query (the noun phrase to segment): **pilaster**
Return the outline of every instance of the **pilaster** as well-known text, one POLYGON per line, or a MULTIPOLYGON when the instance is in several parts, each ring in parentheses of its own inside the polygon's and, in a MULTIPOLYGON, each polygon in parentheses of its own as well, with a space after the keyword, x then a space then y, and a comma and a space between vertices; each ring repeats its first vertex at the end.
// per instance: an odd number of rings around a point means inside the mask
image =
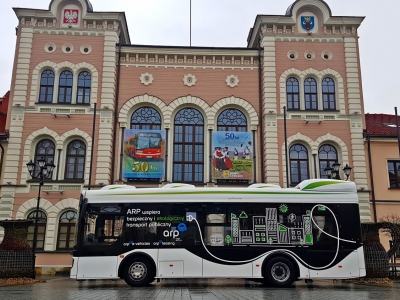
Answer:
POLYGON ((278 148, 278 138, 277 115, 276 116, 277 108, 277 91, 276 58, 275 37, 263 37, 262 44, 264 48, 262 67, 262 94, 263 100, 262 117, 264 121, 264 126, 263 130, 264 134, 263 142, 263 146, 265 150, 264 155, 263 162, 265 166, 265 174, 262 174, 266 183, 279 184, 279 171, 278 148))

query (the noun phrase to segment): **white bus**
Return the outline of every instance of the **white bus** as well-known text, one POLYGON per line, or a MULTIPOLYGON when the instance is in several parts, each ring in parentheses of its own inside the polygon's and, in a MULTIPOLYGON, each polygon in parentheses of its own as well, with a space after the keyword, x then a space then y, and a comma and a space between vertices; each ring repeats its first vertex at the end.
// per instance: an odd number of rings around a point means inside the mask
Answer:
POLYGON ((77 280, 94 279, 124 279, 130 286, 142 286, 163 278, 242 278, 263 281, 276 286, 287 286, 300 279, 340 279, 361 277, 366 275, 360 225, 359 208, 356 187, 353 182, 336 180, 306 180, 294 188, 283 188, 269 184, 254 184, 246 188, 198 188, 185 184, 169 184, 161 188, 146 188, 136 189, 131 186, 110 185, 98 190, 83 191, 81 196, 76 245, 73 252, 73 264, 70 277, 77 280))

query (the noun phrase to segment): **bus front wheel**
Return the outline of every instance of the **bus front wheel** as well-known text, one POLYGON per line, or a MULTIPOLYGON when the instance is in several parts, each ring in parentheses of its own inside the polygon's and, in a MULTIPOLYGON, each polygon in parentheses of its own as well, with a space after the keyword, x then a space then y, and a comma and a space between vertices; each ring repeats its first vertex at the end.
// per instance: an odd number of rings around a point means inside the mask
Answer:
POLYGON ((265 273, 265 278, 268 283, 278 287, 285 287, 289 286, 293 283, 296 278, 296 273, 295 268, 292 262, 288 259, 284 257, 275 257, 268 261, 266 266, 265 273))
POLYGON ((154 267, 148 259, 142 257, 138 257, 133 259, 125 266, 124 277, 125 282, 129 285, 133 287, 143 286, 147 285, 153 281, 154 281, 154 267))

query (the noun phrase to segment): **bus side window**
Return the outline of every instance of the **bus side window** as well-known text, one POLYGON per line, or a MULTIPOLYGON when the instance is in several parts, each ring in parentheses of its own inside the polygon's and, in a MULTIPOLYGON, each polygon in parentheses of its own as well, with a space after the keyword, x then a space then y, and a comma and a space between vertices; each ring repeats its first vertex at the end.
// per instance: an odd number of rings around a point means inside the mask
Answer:
POLYGON ((313 239, 315 245, 327 245, 336 244, 337 241, 333 237, 337 236, 336 224, 332 215, 330 213, 325 215, 313 215, 313 239))

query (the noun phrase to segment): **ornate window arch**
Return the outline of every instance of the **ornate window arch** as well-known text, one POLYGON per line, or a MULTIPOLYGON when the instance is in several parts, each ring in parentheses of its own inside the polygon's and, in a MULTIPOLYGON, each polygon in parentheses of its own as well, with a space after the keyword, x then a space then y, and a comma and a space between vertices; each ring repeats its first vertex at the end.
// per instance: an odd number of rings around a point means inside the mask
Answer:
POLYGON ((39 97, 38 102, 41 103, 52 103, 53 99, 55 76, 54 71, 50 69, 46 69, 41 73, 40 84, 39 93, 39 97))
POLYGON ((289 153, 290 165, 290 181, 291 185, 296 185, 304 180, 309 179, 309 158, 308 151, 306 147, 300 144, 295 144, 290 147, 289 153))
POLYGON ((46 228, 47 222, 47 217, 45 213, 41 210, 38 211, 38 214, 36 213, 37 211, 33 210, 27 215, 26 219, 29 220, 33 220, 34 222, 28 228, 28 235, 27 237, 28 243, 32 248, 33 244, 34 236, 34 232, 36 216, 37 216, 37 229, 38 227, 37 232, 36 249, 43 250, 45 245, 46 228))
POLYGON ((220 131, 229 131, 246 132, 247 130, 247 119, 246 117, 240 110, 232 108, 230 108, 225 110, 220 113, 217 119, 217 130, 220 131))
POLYGON ((58 232, 56 248, 58 250, 63 250, 72 249, 74 245, 74 235, 77 218, 77 212, 73 210, 67 210, 60 215, 58 222, 58 232))
POLYGON ((286 82, 286 86, 287 104, 287 109, 290 110, 300 110, 300 95, 299 82, 297 78, 293 77, 289 77, 286 82))
POLYGON ((75 179, 76 180, 83 180, 85 173, 85 167, 86 147, 85 143, 81 140, 75 139, 68 144, 67 149, 66 155, 65 178, 67 180, 75 179))
POLYGON ((173 162, 173 182, 199 183, 203 182, 204 174, 204 119, 201 113, 197 109, 191 108, 182 108, 176 115, 174 119, 173 162))
POLYGON ((60 73, 59 77, 58 94, 58 100, 57 102, 61 104, 71 104, 72 99, 73 79, 73 74, 71 70, 64 70, 60 73))
POLYGON ((86 71, 81 71, 78 75, 77 89, 77 93, 76 104, 90 104, 91 86, 92 77, 90 72, 86 71))
POLYGON ((159 113, 156 109, 153 108, 148 106, 144 106, 139 108, 134 111, 131 117, 131 129, 135 129, 156 130, 160 130, 161 128, 161 117, 159 113))
POLYGON ((324 144, 319 148, 318 152, 319 164, 320 178, 328 178, 328 177, 325 173, 324 169, 328 167, 332 167, 332 163, 338 162, 338 154, 337 149, 333 146, 329 144, 324 144))

